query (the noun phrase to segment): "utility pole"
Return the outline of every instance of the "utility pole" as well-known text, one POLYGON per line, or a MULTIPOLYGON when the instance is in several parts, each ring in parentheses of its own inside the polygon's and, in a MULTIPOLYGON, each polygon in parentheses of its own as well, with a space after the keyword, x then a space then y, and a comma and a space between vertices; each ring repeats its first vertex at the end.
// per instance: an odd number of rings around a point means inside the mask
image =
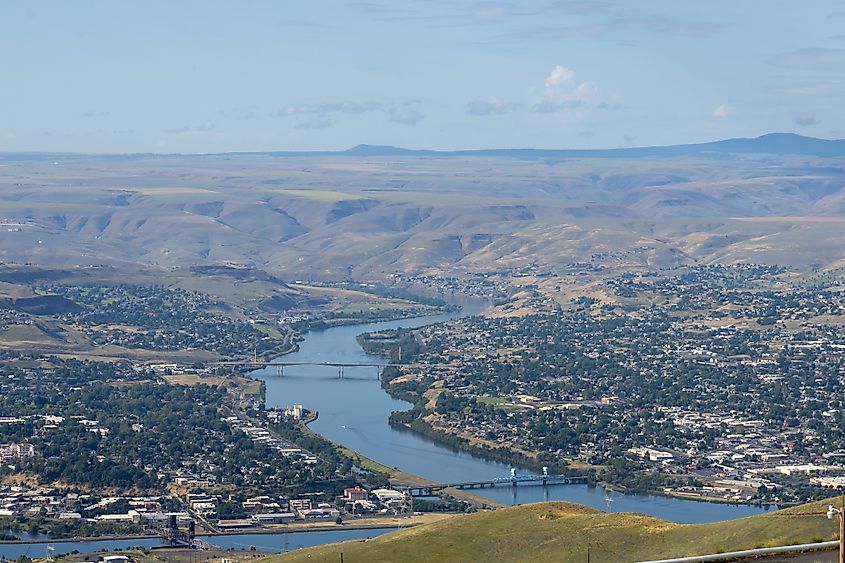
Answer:
POLYGON ((826 514, 827 518, 831 520, 838 515, 839 523, 839 563, 845 563, 845 493, 842 494, 841 501, 841 509, 834 508, 832 504, 828 504, 828 509, 826 514))
POLYGON ((839 509, 839 563, 845 563, 845 492, 842 495, 842 508, 839 509))

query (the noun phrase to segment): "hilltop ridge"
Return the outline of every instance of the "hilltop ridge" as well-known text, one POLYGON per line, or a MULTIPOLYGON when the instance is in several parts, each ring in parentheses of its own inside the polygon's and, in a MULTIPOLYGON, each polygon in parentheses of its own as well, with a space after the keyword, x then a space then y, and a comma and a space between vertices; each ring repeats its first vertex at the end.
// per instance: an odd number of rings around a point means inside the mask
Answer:
POLYGON ((327 156, 388 157, 414 156, 450 158, 455 157, 502 157, 547 159, 552 158, 637 158, 659 156, 667 157, 742 154, 808 155, 825 157, 845 156, 845 139, 825 139, 784 132, 773 132, 750 138, 732 138, 696 143, 607 148, 490 148, 468 149, 415 149, 383 144, 372 144, 362 143, 343 150, 291 150, 231 151, 219 153, 159 153, 153 152, 131 153, 82 153, 68 152, 6 151, 0 152, 0 160, 27 160, 80 158, 94 156, 104 158, 157 158, 166 156, 179 157, 195 156, 200 157, 261 155, 279 157, 323 157, 327 156))
POLYGON ((573 263, 632 268, 739 262, 828 267, 845 260, 841 231, 845 221, 845 141, 816 139, 790 134, 773 134, 753 139, 735 139, 695 145, 580 151, 521 149, 439 152, 366 145, 335 153, 269 153, 186 156, 1 155, 4 185, 0 191, 2 260, 8 263, 36 263, 51 267, 131 264, 144 267, 241 266, 260 269, 282 278, 381 279, 387 274, 456 273, 531 267, 539 271, 559 269, 573 263))
POLYGON ((445 150, 411 149, 386 145, 375 145, 361 144, 341 152, 352 156, 384 156, 477 157, 560 158, 578 157, 583 158, 631 158, 659 156, 691 156, 735 154, 771 154, 784 155, 788 154, 820 156, 845 156, 845 140, 841 139, 830 140, 804 136, 792 133, 771 133, 752 138, 732 138, 702 143, 601 149, 542 149, 532 148, 445 150))
POLYGON ((717 523, 681 525, 645 515, 630 513, 607 513, 572 503, 552 502, 529 504, 462 516, 386 534, 373 539, 324 545, 264 559, 265 563, 335 562, 343 552, 347 561, 367 561, 371 563, 410 561, 421 563, 445 561, 449 562, 498 561, 521 562, 586 561, 589 548, 591 562, 621 563, 660 558, 689 556, 764 547, 831 540, 837 536, 836 524, 825 518, 826 500, 771 513, 717 523))

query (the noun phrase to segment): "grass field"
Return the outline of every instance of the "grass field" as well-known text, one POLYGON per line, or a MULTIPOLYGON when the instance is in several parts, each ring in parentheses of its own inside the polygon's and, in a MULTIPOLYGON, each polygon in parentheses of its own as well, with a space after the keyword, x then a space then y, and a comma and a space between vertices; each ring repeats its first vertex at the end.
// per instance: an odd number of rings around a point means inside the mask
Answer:
POLYGON ((823 516, 828 502, 824 501, 763 515, 717 523, 684 525, 633 513, 606 513, 578 505, 563 502, 539 503, 462 516, 384 535, 374 539, 326 545, 268 558, 267 563, 339 561, 341 551, 345 562, 385 563, 399 561, 429 562, 452 561, 528 561, 532 562, 587 561, 587 550, 593 563, 621 563, 641 560, 724 552, 741 549, 829 540, 837 536, 836 525, 823 516))
POLYGON ((173 385, 180 385, 191 386, 200 385, 219 386, 224 384, 227 382, 228 378, 221 376, 200 376, 196 374, 180 374, 178 375, 167 375, 163 376, 164 380, 173 385))
POLYGON ((485 396, 477 397, 477 401, 483 404, 490 405, 501 405, 506 404, 507 400, 501 397, 485 396))
POLYGON ((282 189, 272 190, 280 193, 312 200, 320 202, 327 202, 332 203, 334 202, 364 199, 364 197, 353 194, 330 190, 310 189, 292 189, 284 188, 282 189))

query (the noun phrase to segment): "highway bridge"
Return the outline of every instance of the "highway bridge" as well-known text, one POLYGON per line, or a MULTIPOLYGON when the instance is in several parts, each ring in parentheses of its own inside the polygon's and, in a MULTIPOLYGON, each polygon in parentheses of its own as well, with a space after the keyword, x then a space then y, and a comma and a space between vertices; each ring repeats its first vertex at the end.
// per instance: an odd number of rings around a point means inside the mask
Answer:
POLYGON ((334 368, 338 370, 338 377, 343 378, 345 368, 376 368, 378 376, 383 369, 388 367, 425 368, 440 368, 455 367, 450 364, 412 363, 370 362, 347 362, 325 361, 282 361, 239 360, 235 361, 227 361, 213 362, 206 364, 210 367, 239 367, 258 370, 270 367, 276 367, 276 376, 284 376, 285 367, 310 366, 318 366, 334 368))
POLYGON ((339 367, 377 367, 381 368, 390 367, 455 367, 451 364, 413 363, 370 362, 347 362, 325 361, 282 361, 239 360, 235 361, 224 361, 207 363, 210 366, 238 366, 253 367, 256 369, 273 366, 316 366, 339 367))
POLYGON ((414 497, 425 497, 432 496, 441 491, 448 488, 463 489, 480 489, 501 486, 537 485, 537 486, 560 485, 587 484, 587 476, 549 475, 545 467, 542 475, 516 475, 515 470, 511 470, 511 475, 507 477, 502 477, 485 480, 417 485, 393 485, 395 489, 414 497))

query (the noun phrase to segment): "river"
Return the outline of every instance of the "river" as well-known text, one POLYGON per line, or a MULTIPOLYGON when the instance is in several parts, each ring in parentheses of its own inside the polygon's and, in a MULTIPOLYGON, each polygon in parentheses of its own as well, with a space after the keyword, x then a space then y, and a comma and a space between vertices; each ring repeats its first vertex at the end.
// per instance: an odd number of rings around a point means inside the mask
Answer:
MULTIPOLYGON (((241 534, 207 537, 203 539, 223 549, 248 550, 254 547, 259 552, 276 553, 328 543, 375 537, 396 528, 379 528, 373 529, 314 531, 279 534, 241 534)), ((53 554, 57 555, 77 551, 81 553, 92 553, 100 551, 139 547, 152 548, 165 546, 159 538, 137 538, 137 539, 77 541, 59 541, 47 543, 41 541, 37 543, 10 543, 0 544, 0 557, 13 561, 22 555, 32 558, 41 558, 49 556, 48 545, 54 549, 53 554)))
MULTIPOLYGON (((308 409, 318 411, 319 417, 310 427, 317 432, 386 465, 439 482, 483 480, 509 475, 510 467, 500 463, 488 461, 445 447, 414 433, 391 428, 387 420, 392 411, 410 409, 409 403, 391 398, 380 386, 375 368, 344 368, 344 378, 339 379, 336 368, 317 366, 286 367, 283 377, 278 376, 274 368, 255 371, 251 375, 265 380, 267 406, 288 406, 298 403, 308 409)), ((297 352, 283 356, 283 361, 373 363, 384 359, 365 354, 356 339, 358 334, 399 327, 417 327, 477 312, 477 309, 466 309, 463 313, 336 327, 307 333, 297 352)), ((753 515, 765 510, 758 507, 712 503, 658 496, 612 493, 612 511, 640 512, 680 523, 701 523, 753 515)), ((608 505, 604 488, 581 485, 503 487, 472 491, 478 495, 507 505, 547 500, 564 500, 606 510, 608 505)))
MULTIPOLYGON (((483 480, 509 475, 510 467, 500 463, 488 461, 442 446, 414 433, 390 428, 388 418, 392 411, 410 409, 409 403, 391 398, 380 386, 375 368, 345 368, 343 378, 339 380, 336 368, 316 366, 286 367, 284 376, 278 377, 274 367, 256 371, 250 375, 266 380, 267 406, 287 406, 297 403, 319 412, 319 418, 310 426, 317 432, 384 464, 439 482, 483 480)), ((337 327, 307 333, 297 352, 278 358, 285 361, 376 363, 384 359, 366 354, 357 342, 357 334, 399 327, 411 328, 453 319, 460 314, 447 314, 435 316, 337 327)), ((701 523, 753 515, 765 510, 757 507, 702 502, 659 496, 612 493, 612 510, 643 513, 680 523, 701 523)), ((254 545, 258 551, 278 552, 332 542, 373 537, 390 529, 372 529, 223 536, 208 538, 211 542, 225 548, 246 549, 254 545)), ((563 500, 607 510, 606 493, 602 487, 591 488, 585 485, 561 485, 548 487, 528 486, 513 488, 509 486, 472 491, 478 495, 507 505, 548 500, 563 500)), ((59 554, 73 551, 88 552, 132 546, 152 547, 161 545, 159 540, 153 538, 83 542, 56 542, 51 544, 59 554)), ((0 555, 10 560, 22 555, 46 557, 46 543, 0 544, 0 555)), ((468 308, 461 315, 473 314, 478 309, 468 308)))

